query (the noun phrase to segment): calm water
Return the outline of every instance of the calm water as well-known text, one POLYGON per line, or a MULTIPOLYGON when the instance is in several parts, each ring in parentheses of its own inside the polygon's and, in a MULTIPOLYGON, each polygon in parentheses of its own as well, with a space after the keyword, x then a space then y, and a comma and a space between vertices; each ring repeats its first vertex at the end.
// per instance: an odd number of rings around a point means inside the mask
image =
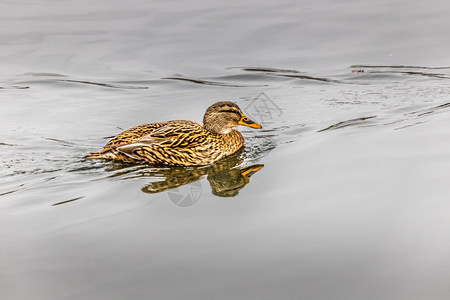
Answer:
POLYGON ((0 295, 2 299, 442 299, 450 298, 450 27, 450 1, 299 1, 230 3, 226 1, 72 1, 4 1, 0 3, 0 275, 0 295), (209 168, 154 168, 83 160, 83 155, 101 148, 109 138, 122 130, 141 123, 179 119, 201 121, 206 107, 219 100, 233 100, 264 127, 262 131, 240 128, 247 140, 244 151, 209 168))

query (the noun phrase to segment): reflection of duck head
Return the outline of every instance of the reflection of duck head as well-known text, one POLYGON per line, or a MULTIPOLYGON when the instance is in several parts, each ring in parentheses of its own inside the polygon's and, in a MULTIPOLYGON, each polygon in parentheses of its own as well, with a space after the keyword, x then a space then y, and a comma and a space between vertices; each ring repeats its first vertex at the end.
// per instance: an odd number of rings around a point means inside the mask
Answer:
POLYGON ((142 191, 146 193, 156 193, 160 192, 194 182, 206 175, 214 195, 225 197, 229 197, 236 196, 241 189, 248 183, 251 176, 258 171, 263 168, 263 165, 254 165, 246 167, 242 166, 243 160, 241 156, 242 150, 237 153, 225 159, 219 161, 209 166, 203 167, 195 167, 185 168, 181 167, 160 169, 146 174, 152 177, 165 178, 164 180, 152 182, 145 186, 142 191))
POLYGON ((245 185, 249 183, 250 176, 251 176, 258 171, 263 168, 263 165, 254 165, 249 167, 243 168, 235 168, 227 170, 223 170, 215 173, 209 174, 207 178, 210 184, 213 194, 218 196, 225 197, 235 197, 238 193, 245 185))

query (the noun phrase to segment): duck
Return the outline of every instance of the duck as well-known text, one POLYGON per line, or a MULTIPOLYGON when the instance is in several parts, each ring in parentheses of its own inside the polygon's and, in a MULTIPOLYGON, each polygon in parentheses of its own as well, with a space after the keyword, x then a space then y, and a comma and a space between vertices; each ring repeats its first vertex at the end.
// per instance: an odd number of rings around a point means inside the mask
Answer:
POLYGON ((198 166, 209 165, 240 150, 244 144, 244 136, 233 127, 241 125, 260 130, 262 126, 245 115, 236 103, 229 101, 221 101, 213 104, 207 108, 203 118, 203 125, 193 121, 185 120, 175 120, 164 122, 151 123, 139 125, 126 130, 113 137, 100 151, 88 154, 85 158, 111 160, 131 163, 170 166, 198 166))

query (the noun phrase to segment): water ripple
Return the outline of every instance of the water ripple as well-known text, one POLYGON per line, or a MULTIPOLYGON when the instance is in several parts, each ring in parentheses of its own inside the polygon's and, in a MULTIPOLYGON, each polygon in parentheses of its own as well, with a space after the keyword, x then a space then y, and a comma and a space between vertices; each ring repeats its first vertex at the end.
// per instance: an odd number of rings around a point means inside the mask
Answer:
POLYGON ((249 72, 255 72, 274 73, 299 73, 301 72, 297 70, 287 69, 276 68, 258 67, 229 67, 226 69, 237 69, 249 72))
POLYGON ((23 86, 13 85, 11 86, 0 86, 0 89, 26 89, 30 88, 27 86, 23 86))
POLYGON ((352 65, 351 68, 379 68, 398 69, 431 69, 429 70, 438 69, 450 69, 450 67, 433 67, 417 66, 397 65, 352 65))
POLYGON ((109 88, 126 89, 148 89, 148 87, 142 86, 135 86, 118 84, 104 83, 90 81, 78 80, 73 80, 68 79, 64 80, 56 80, 61 82, 78 83, 82 84, 95 85, 109 88))
POLYGON ((365 117, 362 117, 348 120, 342 121, 325 128, 318 131, 319 132, 320 132, 337 129, 341 128, 355 125, 360 124, 365 121, 371 119, 378 117, 376 116, 369 116, 365 117))
MULTIPOLYGON (((16 85, 5 87, 0 87, 0 89, 27 89, 30 87, 27 85, 40 84, 45 84, 66 83, 73 84, 90 85, 103 87, 107 88, 122 89, 148 89, 148 86, 127 85, 115 83, 108 83, 92 81, 88 80, 66 79, 57 79, 51 78, 53 79, 26 80, 17 82, 16 83, 21 85, 16 85), (26 84, 27 86, 20 86, 23 84, 24 85, 26 84)), ((44 75, 47 76, 49 75, 44 75)))
POLYGON ((221 82, 204 80, 198 79, 187 78, 179 77, 166 77, 161 79, 171 80, 175 80, 184 81, 197 84, 206 85, 216 86, 227 87, 262 87, 267 85, 251 85, 253 86, 245 85, 233 84, 221 82))
POLYGON ((85 196, 80 196, 82 197, 77 197, 72 199, 59 202, 52 204, 52 206, 55 206, 59 205, 64 204, 75 201, 85 198, 85 196))
POLYGON ((269 77, 272 76, 289 78, 305 80, 333 83, 347 83, 334 79, 328 78, 324 76, 314 76, 305 74, 297 70, 287 69, 276 68, 258 67, 231 67, 227 69, 238 69, 245 72, 250 72, 255 73, 262 74, 269 77))
POLYGON ((405 115, 410 115, 423 116, 440 112, 444 109, 450 108, 450 102, 428 108, 426 109, 415 111, 407 114, 405 115))
POLYGON ((450 67, 435 67, 415 66, 393 65, 352 65, 351 68, 357 69, 352 71, 352 72, 361 74, 363 77, 365 73, 374 74, 397 74, 415 76, 421 76, 442 79, 450 79, 450 73, 443 73, 442 71, 450 70, 450 67), (434 70, 440 70, 440 72, 431 72, 434 70), (367 73, 365 69, 370 69, 367 73))

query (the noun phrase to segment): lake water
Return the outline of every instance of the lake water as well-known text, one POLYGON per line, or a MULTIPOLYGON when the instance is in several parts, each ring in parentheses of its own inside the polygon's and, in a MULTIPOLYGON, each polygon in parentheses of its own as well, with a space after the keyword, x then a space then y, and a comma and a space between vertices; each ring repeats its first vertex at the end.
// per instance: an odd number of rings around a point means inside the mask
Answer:
POLYGON ((234 3, 227 1, 4 1, 0 3, 0 295, 2 299, 450 299, 450 4, 448 0, 430 2, 399 0, 367 1, 254 1, 234 3), (246 148, 235 156, 207 168, 156 168, 82 159, 85 154, 101 149, 110 137, 127 128, 143 123, 180 119, 201 121, 207 106, 219 100, 232 100, 263 126, 262 130, 239 128, 246 139, 246 148), (179 185, 164 185, 174 181, 179 185))

